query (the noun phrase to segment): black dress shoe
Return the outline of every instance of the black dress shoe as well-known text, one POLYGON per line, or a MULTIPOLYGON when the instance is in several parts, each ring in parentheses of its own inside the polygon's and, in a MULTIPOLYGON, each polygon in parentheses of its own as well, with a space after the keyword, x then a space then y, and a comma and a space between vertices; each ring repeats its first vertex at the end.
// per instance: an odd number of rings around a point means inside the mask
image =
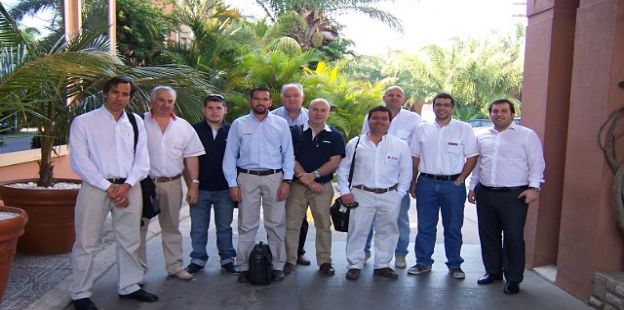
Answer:
POLYGON ((97 310, 97 308, 90 298, 81 298, 83 299, 72 300, 73 305, 76 310, 97 310))
POLYGON ((155 295, 147 292, 142 289, 140 289, 132 293, 124 295, 119 295, 120 298, 137 300, 143 302, 153 302, 158 301, 158 296, 155 295))
POLYGON ((361 270, 356 268, 352 268, 351 270, 350 268, 346 274, 346 279, 353 281, 358 280, 360 276, 361 270))
POLYGON ((480 285, 485 285, 493 283, 495 281, 499 281, 503 279, 502 274, 487 273, 482 276, 482 277, 478 279, 477 284, 480 285))
POLYGON ((189 273, 191 274, 195 274, 203 270, 204 268, 205 267, 194 263, 190 263, 186 268, 185 270, 189 273))
POLYGON ((273 278, 273 280, 278 281, 280 281, 284 280, 285 276, 284 272, 281 270, 273 270, 272 274, 273 278))
POLYGON ((519 288, 519 283, 511 282, 507 282, 505 285, 503 292, 508 295, 511 295, 519 293, 520 289, 519 288))
POLYGON ((235 274, 239 274, 240 272, 236 266, 231 262, 221 265, 222 270, 223 270, 229 273, 235 274))
POLYGON ((238 280, 236 280, 240 283, 246 283, 248 281, 247 278, 248 271, 242 271, 239 273, 238 280))
POLYGON ((392 279, 396 279, 400 276, 392 269, 393 268, 388 267, 384 268, 374 269, 374 275, 377 275, 386 278, 392 279))

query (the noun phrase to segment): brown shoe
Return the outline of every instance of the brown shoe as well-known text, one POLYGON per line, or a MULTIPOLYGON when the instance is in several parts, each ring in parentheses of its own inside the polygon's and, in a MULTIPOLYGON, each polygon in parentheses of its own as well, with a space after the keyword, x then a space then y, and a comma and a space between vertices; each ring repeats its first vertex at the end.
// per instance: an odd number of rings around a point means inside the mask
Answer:
POLYGON ((353 281, 358 280, 359 276, 360 276, 361 270, 356 268, 352 268, 351 270, 350 268, 346 274, 346 279, 353 281))
POLYGON ((288 275, 294 271, 295 265, 294 265, 291 263, 287 262, 284 266, 283 271, 284 275, 288 275))
POLYGON ((391 268, 389 267, 384 268, 374 269, 374 275, 377 275, 386 278, 392 279, 396 279, 398 278, 398 274, 391 268))
POLYGON ((335 270, 332 265, 331 263, 327 262, 326 263, 322 263, 319 267, 319 271, 323 274, 327 276, 332 276, 335 274, 335 270))

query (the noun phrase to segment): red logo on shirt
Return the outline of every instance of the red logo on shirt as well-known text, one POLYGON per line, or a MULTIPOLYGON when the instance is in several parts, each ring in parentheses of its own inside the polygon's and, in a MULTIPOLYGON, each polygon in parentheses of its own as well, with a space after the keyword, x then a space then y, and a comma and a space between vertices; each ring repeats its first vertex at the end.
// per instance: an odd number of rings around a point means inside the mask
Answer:
POLYGON ((398 160, 400 159, 396 156, 389 155, 388 154, 387 159, 392 160, 398 160))

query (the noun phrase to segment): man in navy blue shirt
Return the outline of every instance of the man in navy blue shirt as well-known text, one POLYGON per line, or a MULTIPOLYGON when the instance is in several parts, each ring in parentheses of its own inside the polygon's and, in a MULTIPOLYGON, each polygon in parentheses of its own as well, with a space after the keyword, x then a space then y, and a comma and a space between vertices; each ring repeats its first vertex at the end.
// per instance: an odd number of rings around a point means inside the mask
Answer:
POLYGON ((331 232, 330 207, 334 192, 331 182, 333 175, 345 153, 344 146, 344 141, 340 133, 326 124, 330 111, 330 105, 327 100, 319 98, 311 101, 309 109, 309 121, 303 126, 300 139, 294 139, 299 141, 298 145, 295 150, 295 174, 298 180, 292 184, 286 204, 286 221, 287 225, 286 238, 286 247, 287 261, 284 267, 284 274, 290 274, 294 269, 298 256, 298 246, 301 222, 304 217, 309 206, 313 215, 316 232, 316 259, 320 273, 332 277, 335 273, 331 259, 331 232))
POLYGON ((211 206, 214 206, 217 245, 222 269, 231 273, 238 273, 235 263, 236 252, 233 246, 231 225, 233 218, 234 201, 229 197, 229 188, 222 169, 222 163, 230 124, 224 121, 224 117, 227 112, 227 106, 223 96, 218 94, 211 94, 204 100, 203 109, 205 120, 193 126, 197 132, 205 149, 206 154, 199 157, 199 197, 197 203, 190 206, 192 250, 190 254, 191 262, 186 269, 189 273, 193 274, 203 270, 208 258, 206 249, 210 219, 211 206))

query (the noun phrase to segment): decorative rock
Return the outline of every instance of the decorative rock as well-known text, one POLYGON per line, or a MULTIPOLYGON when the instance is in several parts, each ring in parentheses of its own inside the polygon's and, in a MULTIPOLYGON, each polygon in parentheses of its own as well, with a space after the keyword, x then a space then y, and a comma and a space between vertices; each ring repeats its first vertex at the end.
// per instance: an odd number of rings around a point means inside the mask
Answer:
POLYGON ((10 212, 0 211, 0 220, 7 219, 19 216, 19 214, 18 213, 10 212))
POLYGON ((593 307, 597 309, 602 309, 604 305, 604 301, 603 303, 602 300, 599 299, 594 296, 591 296, 588 301, 588 304, 593 307))
POLYGON ((607 289, 607 281, 608 283, 607 277, 604 273, 600 272, 595 272, 594 274, 593 272, 591 294, 600 300, 604 301, 606 297, 605 296, 607 289))
POLYGON ((612 292, 607 292, 606 295, 606 302, 620 309, 624 309, 624 299, 619 297, 614 294, 610 293, 612 292))
POLYGON ((47 187, 40 187, 34 182, 30 182, 26 183, 12 183, 5 186, 14 188, 33 189, 45 190, 54 189, 76 189, 80 188, 80 184, 73 183, 61 182, 56 183, 51 187, 45 188, 47 187))

